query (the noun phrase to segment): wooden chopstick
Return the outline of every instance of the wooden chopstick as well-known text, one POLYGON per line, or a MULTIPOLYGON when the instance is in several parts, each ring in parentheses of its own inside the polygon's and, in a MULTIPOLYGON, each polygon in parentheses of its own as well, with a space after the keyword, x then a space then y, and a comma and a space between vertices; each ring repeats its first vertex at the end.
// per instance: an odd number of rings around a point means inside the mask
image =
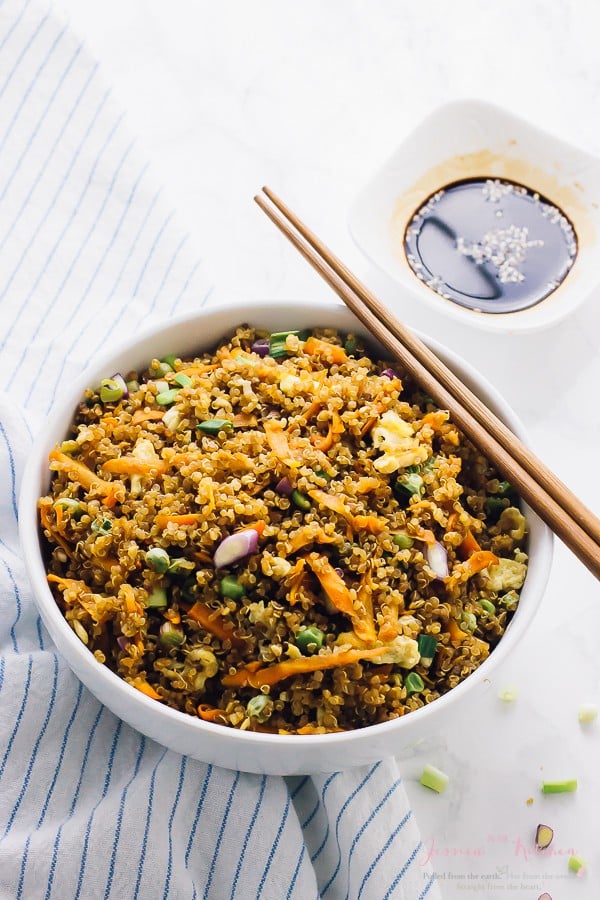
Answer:
POLYGON ((327 282, 366 327, 432 397, 440 407, 448 409, 452 418, 468 437, 513 485, 527 502, 597 578, 600 578, 600 520, 575 497, 557 478, 423 343, 395 318, 377 298, 356 278, 273 192, 264 187, 264 193, 255 197, 256 202, 327 282))

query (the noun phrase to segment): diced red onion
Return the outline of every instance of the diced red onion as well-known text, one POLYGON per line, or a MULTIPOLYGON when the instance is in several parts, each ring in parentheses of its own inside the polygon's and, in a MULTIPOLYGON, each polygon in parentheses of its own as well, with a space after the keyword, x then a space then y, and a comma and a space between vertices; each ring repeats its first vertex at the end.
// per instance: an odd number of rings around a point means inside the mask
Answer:
POLYGON ((213 561, 216 568, 221 568, 229 566, 249 555, 255 552, 258 546, 258 532, 253 528, 249 528, 232 535, 224 538, 218 546, 213 556, 213 561))
POLYGON ((437 578, 442 579, 449 575, 447 551, 440 542, 436 542, 427 546, 426 554, 428 563, 430 567, 434 572, 437 578))
POLYGON ((122 635, 117 638, 117 642, 119 646, 122 650, 126 650, 131 642, 131 638, 122 635))
POLYGON ((341 568, 337 567, 333 570, 341 577, 345 576, 344 575, 344 571, 341 568))
POLYGON ((293 490, 292 485, 288 477, 283 477, 278 483, 275 488, 275 491, 280 494, 290 496, 293 490))
POLYGON ((253 352, 264 358, 269 354, 270 344, 269 338, 262 338, 257 340, 252 344, 251 348, 252 352, 253 352))
POLYGON ((383 370, 381 374, 383 376, 385 376, 391 379, 394 379, 398 377, 397 373, 391 368, 386 368, 388 369, 383 370))
POLYGON ((117 372, 110 377, 115 383, 119 385, 123 392, 123 397, 126 398, 129 396, 129 392, 126 381, 121 374, 117 372))

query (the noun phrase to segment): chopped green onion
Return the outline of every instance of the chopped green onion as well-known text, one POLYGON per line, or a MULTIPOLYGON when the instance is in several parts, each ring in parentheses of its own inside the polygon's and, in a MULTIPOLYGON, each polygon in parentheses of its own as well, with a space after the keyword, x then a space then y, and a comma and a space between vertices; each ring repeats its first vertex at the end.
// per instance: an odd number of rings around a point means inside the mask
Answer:
POLYGON ((569 779, 562 781, 542 781, 542 793, 549 794, 569 792, 573 792, 577 790, 577 779, 569 779))
POLYGON ((485 598, 480 598, 479 603, 482 609, 487 613, 493 616, 496 612, 496 609, 493 603, 485 598))
POLYGON ((138 381, 134 379, 126 382, 126 385, 129 393, 135 393, 140 389, 140 385, 138 381))
POLYGON ((433 766, 429 764, 425 766, 420 779, 421 784, 439 793, 443 792, 449 781, 449 777, 447 774, 433 766))
POLYGON ((477 626, 477 621, 476 617, 472 612, 465 611, 461 614, 460 621, 460 627, 465 631, 472 633, 474 632, 477 626))
POLYGON ((78 452, 80 450, 80 446, 77 441, 73 440, 66 440, 61 443, 60 448, 63 453, 69 454, 78 452))
POLYGON ((330 482, 332 479, 334 477, 324 470, 320 469, 322 470, 317 470, 313 473, 318 477, 330 482))
POLYGON ((315 626, 309 626, 298 631, 295 638, 297 646, 304 655, 309 655, 319 650, 323 646, 324 634, 322 630, 315 626))
POLYGON ((509 703, 514 702, 518 697, 518 690, 516 686, 512 685, 506 687, 499 691, 498 698, 503 701, 509 703))
POLYGON ((538 824, 536 831, 535 840, 536 848, 539 850, 544 850, 550 845, 554 836, 553 828, 543 824, 538 824))
POLYGON ((421 634, 418 638, 418 648, 421 659, 421 663, 426 666, 429 666, 432 662, 437 650, 437 641, 434 636, 426 634, 421 634))
POLYGON ((101 382, 99 395, 102 403, 118 402, 124 395, 124 391, 122 386, 115 379, 109 378, 101 382))
POLYGON ((79 519, 83 513, 84 509, 80 502, 73 498, 61 498, 54 502, 53 507, 55 510, 59 507, 64 510, 69 512, 71 517, 79 519))
POLYGON ((192 385, 192 379, 188 375, 183 372, 178 372, 174 377, 173 381, 182 387, 186 387, 192 385))
POLYGON ((514 495, 514 490, 512 486, 508 481, 504 480, 499 482, 498 487, 495 493, 506 497, 510 495, 514 495))
POLYGON ((273 704, 271 699, 267 696, 259 694, 249 700, 246 709, 247 715, 252 718, 256 718, 258 722, 265 722, 271 716, 273 709, 273 704))
POLYGON ((578 713, 578 718, 580 722, 586 724, 595 721, 598 715, 598 709, 596 705, 591 703, 585 703, 580 705, 578 713))
POLYGON ((411 672, 404 678, 404 684, 407 696, 409 696, 414 693, 419 693, 424 689, 425 685, 421 677, 416 672, 411 672))
POLYGON ((509 611, 513 611, 517 606, 519 600, 519 596, 513 589, 502 596, 498 598, 498 603, 509 611))
POLYGON ((301 492, 296 489, 294 489, 291 494, 291 499, 293 504, 299 509, 305 512, 311 510, 311 502, 309 497, 305 494, 301 492))
POLYGON ((161 392, 157 394, 156 401, 159 405, 168 406, 175 402, 178 393, 181 388, 172 388, 161 392))
POLYGON ((345 352, 349 355, 353 355, 356 351, 358 346, 358 342, 357 338, 353 335, 348 335, 348 336, 344 344, 344 348, 345 352))
POLYGON ((500 516, 502 512, 508 505, 507 499, 496 496, 489 496, 484 503, 484 508, 489 519, 496 521, 500 516))
POLYGON ((412 538, 406 534, 395 534, 392 538, 392 542, 400 549, 408 549, 412 547, 414 542, 412 538))
POLYGON ((230 431, 234 428, 232 421, 223 419, 214 418, 205 420, 197 424, 196 428, 200 431, 206 434, 216 435, 221 431, 230 431))
POLYGON ((103 519, 102 521, 94 520, 91 525, 91 529, 93 532, 105 535, 111 532, 112 527, 112 523, 110 519, 103 519))
POLYGON ((234 576, 225 576, 220 583, 220 591, 223 596, 230 599, 237 600, 241 599, 245 594, 245 589, 234 576))
POLYGON ((185 636, 182 629, 178 626, 166 620, 161 626, 159 632, 159 640, 164 646, 171 647, 179 646, 185 642, 185 636))
POLYGON ((179 575, 188 574, 195 570, 196 566, 194 562, 183 557, 172 559, 168 567, 168 573, 172 575, 179 575))
POLYGON ((568 861, 568 869, 576 874, 582 874, 586 867, 586 862, 581 856, 577 855, 571 855, 568 861))
POLYGON ((178 357, 173 354, 169 354, 162 359, 162 363, 163 363, 169 366, 171 370, 175 370, 175 363, 178 357))
POLYGON ((164 574, 169 567, 171 561, 168 553, 163 548, 157 547, 153 547, 148 550, 145 555, 145 560, 149 567, 155 572, 159 574, 164 574))
POLYGON ((286 345, 287 336, 294 335, 298 336, 300 340, 305 340, 310 334, 310 332, 305 330, 304 331, 292 330, 293 331, 288 331, 271 334, 269 340, 269 355, 274 358, 286 356, 288 352, 286 345))
POLYGON ((421 496, 424 491, 424 484, 423 479, 417 472, 409 472, 399 477, 396 481, 393 488, 394 492, 399 499, 408 500, 414 495, 421 496))
POLYGON ((156 586, 148 597, 146 604, 146 608, 162 608, 167 607, 168 603, 166 590, 162 587, 156 586))
POLYGON ((173 371, 172 367, 168 363, 163 361, 159 361, 157 365, 151 367, 151 374, 155 377, 161 377, 166 375, 173 371))

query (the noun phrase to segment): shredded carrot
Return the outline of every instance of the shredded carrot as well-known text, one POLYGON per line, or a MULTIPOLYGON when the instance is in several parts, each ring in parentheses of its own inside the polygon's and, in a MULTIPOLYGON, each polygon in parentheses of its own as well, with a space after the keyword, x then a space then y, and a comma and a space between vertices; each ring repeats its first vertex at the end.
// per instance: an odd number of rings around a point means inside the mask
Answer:
POLYGON ((171 523, 182 525, 193 525, 202 519, 202 514, 191 514, 172 515, 166 514, 158 514, 155 518, 155 522, 159 528, 166 528, 171 523))
POLYGON ((315 574, 331 603, 341 612, 353 617, 355 613, 353 602, 350 592, 343 579, 337 572, 326 557, 313 554, 306 557, 309 566, 315 574))
POLYGON ((314 415, 315 415, 319 412, 323 405, 323 402, 319 400, 314 400, 307 409, 301 414, 307 423, 314 415))
POLYGON ((193 554, 198 561, 207 564, 213 565, 213 558, 209 554, 202 551, 195 551, 193 554))
POLYGON ((308 491, 309 496, 319 504, 337 513, 351 523, 353 516, 345 505, 344 500, 338 495, 332 494, 320 489, 316 488, 308 491))
POLYGON ((40 506, 40 519, 43 528, 49 532, 53 540, 62 548, 69 558, 73 559, 73 553, 71 548, 67 542, 57 531, 51 521, 49 515, 49 507, 45 504, 40 506))
POLYGON ((59 584, 64 589, 70 588, 72 589, 89 591, 90 590, 85 582, 75 579, 67 578, 50 573, 46 576, 48 581, 59 584))
POLYGON ((329 535, 321 528, 314 528, 312 522, 311 525, 305 526, 299 529, 290 540, 290 552, 294 553, 311 543, 321 544, 334 543, 338 540, 335 535, 329 535))
POLYGON ((447 421, 449 417, 449 412, 442 410, 428 413, 422 418, 420 423, 417 423, 417 427, 421 427, 427 425, 435 432, 439 432, 441 428, 447 421))
POLYGON ((355 488, 359 494, 366 494, 378 488, 380 484, 380 480, 378 478, 369 476, 361 477, 355 482, 355 488))
POLYGON ((255 427, 257 424, 257 420, 255 416, 251 414, 243 413, 239 413, 233 416, 233 423, 234 427, 255 427))
POLYGON ((312 440, 314 447, 318 450, 325 452, 331 449, 337 437, 346 430, 338 413, 334 411, 331 420, 328 425, 328 431, 326 435, 316 435, 312 440))
POLYGON ((190 365, 177 371, 185 374, 189 376, 198 375, 203 375, 214 370, 218 367, 216 364, 203 364, 199 365, 190 365))
POLYGON ((198 716, 205 721, 214 722, 218 722, 220 718, 224 724, 226 721, 226 714, 225 710, 213 707, 207 704, 200 704, 197 708, 198 716))
POLYGON ((399 630, 398 614, 399 612, 398 607, 394 604, 387 604, 382 607, 383 619, 378 636, 381 641, 388 642, 392 641, 398 636, 399 630))
POLYGON ((134 457, 120 457, 109 460, 102 464, 102 468, 107 472, 112 474, 127 475, 133 475, 162 474, 167 471, 168 467, 167 463, 158 457, 155 463, 149 463, 134 457))
POLYGON ((285 433, 281 422, 274 420, 266 420, 264 423, 264 428, 268 443, 271 449, 280 460, 286 465, 292 468, 296 468, 300 466, 301 462, 295 457, 289 445, 288 439, 285 433))
POLYGON ((356 613, 352 620, 353 629, 358 638, 368 644, 374 642, 376 638, 375 626, 373 614, 372 595, 372 583, 370 566, 368 567, 363 575, 359 586, 357 590, 357 596, 356 613))
POLYGON ((287 594, 288 603, 292 606, 296 604, 300 598, 299 595, 305 575, 305 570, 306 560, 303 558, 299 558, 288 574, 286 581, 288 588, 288 596, 287 594))
POLYGON ((377 413, 370 417, 360 431, 360 437, 364 438, 378 422, 381 414, 385 411, 387 404, 379 401, 374 404, 377 413))
POLYGON ((458 625, 454 619, 450 619, 448 625, 448 632, 450 636, 450 640, 453 642, 460 642, 467 637, 467 633, 460 629, 458 625))
POLYGON ((338 727, 326 727, 313 724, 308 724, 297 729, 296 733, 300 735, 335 733, 339 733, 346 730, 338 727))
POLYGON ((452 589, 458 584, 465 581, 483 569, 498 563, 498 557, 490 551, 486 550, 480 550, 472 553, 468 559, 454 566, 452 573, 445 583, 448 589, 452 589))
POLYGON ((138 676, 130 682, 132 686, 149 697, 153 699, 161 701, 164 699, 142 676, 138 676))
POLYGON ((125 498, 125 487, 117 482, 108 482, 101 478, 84 464, 57 449, 53 449, 49 454, 50 468, 55 471, 65 471, 71 480, 80 484, 88 490, 98 491, 104 498, 104 504, 110 508, 125 498))
POLYGON ((472 533, 469 529, 458 549, 459 554, 462 559, 467 559, 474 553, 480 551, 481 547, 472 533))
POLYGON ((232 675, 226 675, 222 680, 222 684, 226 687, 247 687, 259 688, 265 685, 273 685, 288 678, 301 674, 333 668, 351 665, 364 659, 373 659, 389 651, 387 647, 383 647, 364 649, 353 649, 327 654, 288 660, 263 668, 251 670, 249 666, 240 669, 232 675))
POLYGON ((416 540, 420 540, 429 545, 436 543, 436 538, 434 534, 431 530, 423 528, 419 526, 415 530, 410 532, 411 537, 416 540))
POLYGON ((343 347, 321 340, 311 336, 304 344, 303 350, 306 354, 317 357, 330 364, 341 364, 347 361, 348 357, 343 347))
POLYGON ((448 517, 446 528, 447 533, 454 530, 454 527, 457 523, 459 518, 458 513, 454 511, 448 517))
POLYGON ((158 421, 162 419, 165 411, 163 410, 137 409, 133 415, 131 423, 133 426, 147 421, 158 421))
POLYGON ((249 530, 254 530, 258 533, 259 537, 262 535, 266 526, 266 522, 262 520, 257 520, 256 522, 239 529, 237 533, 249 530))
POLYGON ((388 527, 388 523, 384 520, 372 515, 358 515, 352 517, 352 524, 354 528, 374 535, 379 534, 388 527))
POLYGON ((244 647, 244 641, 234 635, 234 628, 230 625, 223 623, 220 611, 212 609, 202 602, 198 600, 190 609, 187 614, 191 618, 198 622, 205 630, 217 637, 222 641, 229 640, 232 645, 239 649, 244 647))

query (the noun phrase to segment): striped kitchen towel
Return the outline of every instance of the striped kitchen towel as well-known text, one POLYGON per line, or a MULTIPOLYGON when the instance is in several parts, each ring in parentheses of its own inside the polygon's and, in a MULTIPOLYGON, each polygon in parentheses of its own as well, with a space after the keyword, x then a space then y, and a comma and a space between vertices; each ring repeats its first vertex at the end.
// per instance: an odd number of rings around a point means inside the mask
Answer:
POLYGON ((0 480, 0 894, 1 900, 51 898, 145 898, 362 898, 439 898, 395 762, 386 760, 368 768, 324 776, 286 779, 224 771, 168 751, 123 724, 87 692, 58 656, 37 615, 19 551, 16 524, 19 480, 30 442, 62 388, 104 345, 154 320, 197 308, 210 297, 204 269, 143 161, 88 52, 53 11, 30 0, 0 1, 0 350, 0 454, 3 476, 0 480))

